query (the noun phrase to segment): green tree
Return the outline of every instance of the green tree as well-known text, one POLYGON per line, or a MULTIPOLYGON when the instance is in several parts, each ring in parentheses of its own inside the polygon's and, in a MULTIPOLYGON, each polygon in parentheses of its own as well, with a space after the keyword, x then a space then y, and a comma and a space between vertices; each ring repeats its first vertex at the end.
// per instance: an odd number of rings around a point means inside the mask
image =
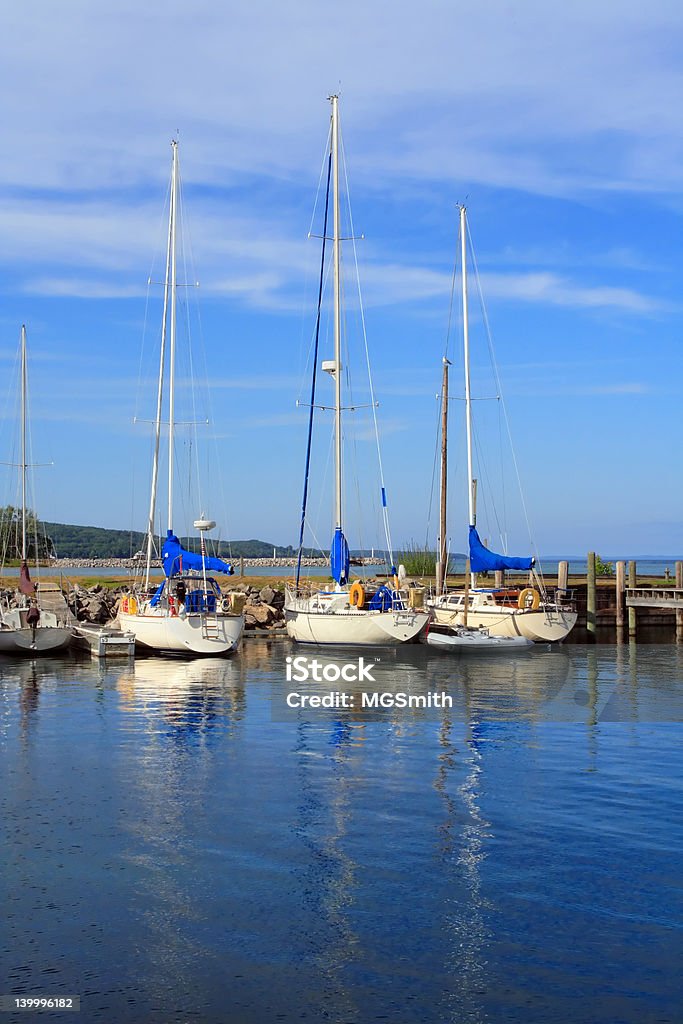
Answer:
MULTIPOLYGON (((0 553, 4 561, 21 559, 22 553, 22 509, 12 506, 0 507, 0 553)), ((27 558, 32 561, 46 559, 54 556, 54 547, 51 538, 47 535, 44 527, 32 510, 26 509, 26 548, 27 558)))
POLYGON ((603 561, 603 560, 600 556, 596 554, 595 562, 596 566, 596 576, 610 576, 614 575, 615 569, 613 563, 603 561))

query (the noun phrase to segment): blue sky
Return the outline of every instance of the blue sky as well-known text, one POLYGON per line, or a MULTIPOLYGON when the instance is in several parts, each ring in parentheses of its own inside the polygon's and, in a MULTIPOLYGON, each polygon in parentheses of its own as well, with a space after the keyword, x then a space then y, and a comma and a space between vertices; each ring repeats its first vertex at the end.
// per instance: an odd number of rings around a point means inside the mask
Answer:
MULTIPOLYGON (((360 268, 394 541, 422 543, 435 524, 429 513, 441 355, 445 347, 458 203, 465 200, 533 537, 540 553, 682 553, 683 486, 678 451, 681 391, 683 133, 681 96, 683 16, 677 3, 577 2, 561 10, 541 2, 460 4, 347 3, 336 13, 318 3, 132 4, 27 2, 3 13, 0 66, 4 111, 0 168, 0 364, 9 383, 22 321, 30 337, 34 459, 55 465, 35 472, 36 506, 43 519, 120 528, 145 528, 150 428, 132 420, 152 414, 155 296, 147 308, 147 278, 164 245, 164 209, 172 136, 179 130, 185 209, 200 290, 201 341, 213 383, 207 405, 212 420, 198 441, 213 451, 211 481, 202 495, 223 536, 296 543, 306 418, 295 402, 303 393, 318 260, 318 243, 307 239, 328 129, 328 93, 338 90, 360 268)), ((366 411, 348 436, 363 477, 358 493, 349 485, 348 530, 352 546, 378 543, 375 480, 363 475, 373 462, 366 411)), ((482 478, 481 533, 521 554, 530 547, 525 519, 508 480, 498 518, 490 514, 496 486, 488 499, 482 478)), ((451 545, 462 550, 465 537, 459 402, 452 403, 451 545)), ((328 543, 330 503, 321 492, 329 431, 323 413, 311 518, 320 542, 328 543)), ((475 390, 489 397, 481 313, 472 302, 475 390)), ((493 454, 499 405, 482 403, 481 447, 493 454)), ((455 394, 461 373, 455 327, 450 346, 455 394)), ((8 437, 14 406, 6 401, 2 439, 8 437)))

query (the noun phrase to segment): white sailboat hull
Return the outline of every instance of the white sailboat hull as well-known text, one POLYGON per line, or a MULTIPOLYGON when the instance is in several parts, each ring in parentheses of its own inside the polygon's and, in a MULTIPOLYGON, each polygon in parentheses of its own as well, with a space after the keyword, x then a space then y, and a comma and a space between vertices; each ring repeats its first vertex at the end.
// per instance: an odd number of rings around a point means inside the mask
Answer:
POLYGON ((71 628, 52 611, 41 610, 40 624, 34 629, 26 624, 27 608, 12 608, 3 611, 0 620, 0 653, 25 653, 29 654, 44 653, 65 649, 71 643, 71 628))
POLYGON ((354 609, 320 612, 286 607, 285 616, 288 635, 297 642, 325 645, 378 646, 406 643, 417 639, 426 627, 430 617, 428 612, 411 610, 386 612, 354 609))
MULTIPOLYGON (((491 607, 469 608, 467 615, 467 625, 473 627, 484 627, 492 636, 511 637, 520 636, 536 642, 558 642, 566 638, 577 622, 577 613, 571 610, 553 607, 541 607, 535 610, 490 606, 491 607)), ((465 624, 462 612, 452 610, 434 603, 432 610, 434 621, 441 625, 461 626, 465 624)))
POLYGON ((513 653, 521 651, 527 651, 533 646, 533 642, 528 638, 520 636, 509 637, 489 634, 486 630, 466 627, 457 627, 455 631, 445 634, 432 631, 426 636, 426 643, 435 648, 450 653, 462 653, 466 652, 481 653, 513 653))
POLYGON ((239 643, 244 629, 244 616, 219 614, 207 616, 203 614, 171 615, 166 612, 145 611, 135 614, 120 612, 118 617, 120 629, 134 633, 136 645, 153 651, 179 653, 191 655, 209 655, 218 656, 235 650, 239 643))
POLYGON ((29 627, 13 628, 3 623, 0 629, 0 653, 25 653, 31 655, 38 653, 54 652, 67 648, 71 641, 71 631, 69 627, 63 626, 39 626, 34 630, 29 627))

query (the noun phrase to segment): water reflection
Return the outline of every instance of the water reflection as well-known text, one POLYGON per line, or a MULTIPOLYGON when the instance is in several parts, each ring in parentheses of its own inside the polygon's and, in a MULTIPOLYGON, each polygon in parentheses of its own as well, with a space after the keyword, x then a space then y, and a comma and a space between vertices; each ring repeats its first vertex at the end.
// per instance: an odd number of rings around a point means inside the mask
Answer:
POLYGON ((277 1019, 394 1020, 481 1024, 488 1021, 642 1020, 656 1003, 663 1019, 672 1019, 677 877, 673 866, 680 841, 679 729, 641 728, 643 722, 681 719, 683 650, 637 646, 535 650, 522 660, 448 658, 421 648, 382 653, 375 685, 392 692, 449 692, 452 709, 332 713, 303 709, 279 723, 270 712, 284 703, 287 643, 257 640, 230 659, 194 662, 146 658, 124 666, 77 661, 0 663, 0 748, 10 781, 0 794, 7 857, 8 937, 1 949, 11 986, 35 991, 46 966, 65 991, 83 989, 88 1020, 201 1020, 211 1024, 277 1019), (611 987, 631 988, 627 1009, 590 1000, 611 987))
POLYGON ((301 724, 297 728, 295 749, 299 800, 294 832, 307 850, 306 865, 301 880, 302 901, 310 923, 305 935, 306 955, 316 964, 321 976, 320 990, 314 999, 319 1004, 310 1008, 321 1020, 334 1005, 338 1019, 358 1020, 359 1009, 345 982, 347 967, 361 955, 358 937, 350 923, 349 916, 356 903, 358 884, 358 866, 345 848, 350 823, 354 815, 354 778, 357 774, 356 747, 349 723, 335 720, 331 724, 323 754, 329 776, 329 788, 320 788, 319 733, 313 726, 301 724))
POLYGON ((212 730, 217 728, 223 730, 237 727, 244 717, 246 710, 246 691, 247 669, 243 661, 232 659, 199 659, 190 661, 151 657, 138 659, 119 673, 116 684, 121 710, 147 720, 152 731, 181 742, 208 741, 212 730), (160 730, 161 723, 168 728, 160 730))
POLYGON ((151 657, 138 660, 119 674, 116 683, 125 753, 118 770, 127 794, 117 825, 122 844, 120 856, 134 893, 130 909, 133 930, 146 937, 135 967, 148 1004, 168 1012, 201 1012, 203 995, 198 990, 202 961, 206 954, 199 924, 210 878, 198 876, 197 863, 206 864, 206 855, 198 843, 198 836, 206 837, 213 814, 213 796, 220 798, 216 783, 229 759, 231 745, 241 734, 247 709, 245 668, 238 659, 206 659, 187 661, 151 657))
MULTIPOLYGON (((314 664, 318 679, 294 680, 283 687, 284 675, 273 680, 273 713, 283 715, 286 721, 298 716, 289 712, 283 702, 288 691, 323 697, 333 692, 343 692, 353 697, 353 706, 346 709, 335 708, 331 715, 346 721, 388 721, 400 730, 412 723, 438 718, 441 708, 434 698, 446 694, 452 702, 449 707, 451 717, 466 721, 472 713, 503 719, 537 721, 543 719, 547 707, 561 695, 563 703, 568 695, 564 693, 573 660, 565 648, 538 649, 526 654, 524 658, 483 655, 455 657, 432 651, 423 645, 406 645, 398 648, 386 650, 376 657, 348 649, 333 653, 316 652, 305 655, 309 664, 314 664), (339 666, 355 664, 360 655, 371 675, 370 681, 346 682, 338 679, 339 666), (395 707, 390 700, 402 694, 433 699, 421 707, 395 707), (386 694, 386 706, 370 704, 371 694, 386 694)), ((303 718, 325 716, 326 708, 304 709, 303 718)))
POLYGON ((486 920, 487 903, 482 890, 481 866, 488 853, 491 824, 484 816, 479 805, 483 767, 483 755, 478 743, 476 722, 469 724, 461 747, 464 777, 456 786, 454 796, 450 791, 453 775, 462 771, 458 761, 458 749, 452 741, 453 722, 445 715, 439 733, 439 746, 434 787, 443 800, 445 816, 438 828, 442 843, 443 861, 452 883, 446 903, 443 924, 447 944, 446 963, 449 975, 447 991, 444 996, 444 1014, 456 1024, 478 1024, 486 1019, 481 997, 486 985, 487 949, 491 936, 486 920))

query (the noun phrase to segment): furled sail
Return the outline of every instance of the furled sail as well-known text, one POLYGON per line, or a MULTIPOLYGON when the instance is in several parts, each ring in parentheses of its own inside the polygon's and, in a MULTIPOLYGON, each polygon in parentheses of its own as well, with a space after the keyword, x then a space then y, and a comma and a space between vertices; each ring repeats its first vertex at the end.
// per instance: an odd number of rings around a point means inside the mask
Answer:
POLYGON ((336 582, 342 585, 348 582, 349 574, 350 558, 348 544, 341 528, 337 526, 332 542, 330 554, 330 563, 332 575, 336 582))
POLYGON ((219 558, 211 556, 206 556, 188 551, 182 547, 178 538, 169 529, 162 551, 162 562, 165 575, 170 577, 184 570, 195 570, 200 571, 204 570, 220 572, 232 575, 234 571, 231 565, 219 558))
POLYGON ((534 564, 534 557, 508 557, 491 551, 483 545, 474 526, 469 526, 469 542, 471 571, 474 573, 503 570, 530 570, 534 564))
POLYGON ((31 579, 29 569, 26 561, 23 561, 20 568, 20 576, 19 589, 24 595, 31 596, 35 595, 36 591, 36 585, 31 579))

